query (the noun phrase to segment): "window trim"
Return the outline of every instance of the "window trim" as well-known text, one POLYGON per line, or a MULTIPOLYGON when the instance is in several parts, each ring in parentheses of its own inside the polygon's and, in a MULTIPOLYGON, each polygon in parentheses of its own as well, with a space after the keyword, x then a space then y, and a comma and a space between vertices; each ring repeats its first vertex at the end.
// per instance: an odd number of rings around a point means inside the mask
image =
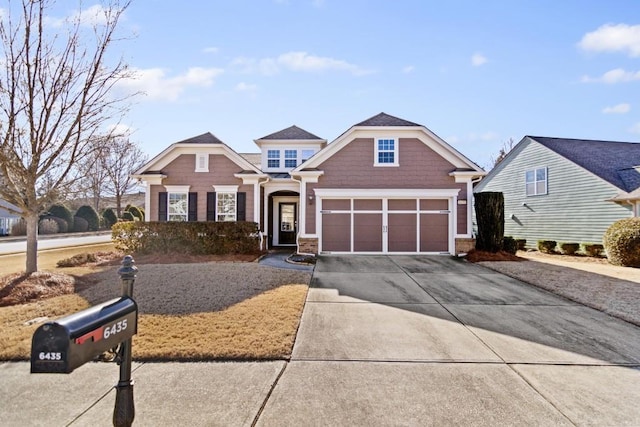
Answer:
POLYGON ((213 187, 216 195, 215 198, 216 207, 215 212, 215 222, 237 222, 238 214, 238 185, 214 185, 213 187), (229 216, 231 215, 227 213, 221 213, 219 207, 219 203, 221 195, 229 195, 232 194, 234 198, 234 206, 233 219, 225 221, 220 219, 220 215, 229 216))
POLYGON ((525 169, 525 196, 530 197, 539 196, 548 194, 548 167, 536 167, 528 169, 525 169), (537 180, 537 172, 540 170, 544 170, 545 174, 545 180, 537 180), (527 181, 527 173, 533 172, 534 180, 531 182, 527 181), (538 185, 536 184, 544 182, 544 188, 543 192, 538 192, 538 185), (534 193, 529 193, 528 188, 529 184, 533 184, 534 193))
POLYGON ((281 163, 282 151, 281 149, 277 149, 273 148, 275 149, 267 149, 266 164, 267 169, 271 169, 276 170, 281 168, 281 163), (277 160, 277 166, 270 166, 268 162, 272 161, 276 162, 277 160), (271 152, 272 153, 277 153, 277 157, 270 157, 271 152))
POLYGON ((209 172, 209 154, 207 153, 196 153, 195 164, 195 172, 209 172), (203 160, 203 166, 201 167, 200 168, 201 160, 203 160))
POLYGON ((374 140, 374 167, 399 167, 399 138, 395 137, 376 137, 374 140), (392 152, 394 157, 394 162, 379 162, 379 153, 392 152), (389 140, 394 142, 394 146, 393 150, 380 150, 379 146, 380 142, 385 140, 389 140))

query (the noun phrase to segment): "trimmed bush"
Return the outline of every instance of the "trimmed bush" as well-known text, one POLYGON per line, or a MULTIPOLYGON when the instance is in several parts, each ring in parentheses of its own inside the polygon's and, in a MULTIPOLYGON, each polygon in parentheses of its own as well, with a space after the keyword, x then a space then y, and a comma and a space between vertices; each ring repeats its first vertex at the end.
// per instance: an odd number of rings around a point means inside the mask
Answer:
POLYGON ((123 212, 123 213, 121 218, 125 221, 134 221, 135 219, 135 218, 131 212, 127 211, 123 212))
POLYGON ((47 218, 56 222, 58 226, 58 233, 66 233, 70 230, 69 229, 67 221, 61 218, 53 216, 47 218))
POLYGON ((108 208, 103 212, 102 217, 104 220, 104 224, 106 228, 111 228, 118 220, 117 216, 111 208, 108 208))
POLYGON ((131 213, 131 215, 141 221, 145 220, 144 219, 144 217, 142 213, 138 207, 134 206, 130 206, 127 210, 127 212, 131 213))
POLYGON ((38 234, 46 235, 50 234, 54 234, 58 233, 58 225, 56 221, 52 219, 48 218, 43 218, 45 219, 40 220, 38 226, 38 234))
POLYGON ((586 243, 582 244, 583 249, 582 249, 585 254, 591 257, 601 257, 604 253, 604 246, 600 244, 586 243))
POLYGON ((88 205, 83 205, 78 209, 76 213, 76 217, 80 217, 86 220, 88 224, 88 231, 96 231, 99 229, 100 223, 99 217, 97 213, 93 207, 88 205))
POLYGON ((573 255, 578 251, 580 247, 580 243, 561 243, 559 246, 561 250, 561 253, 565 255, 573 255))
POLYGON ((513 237, 509 236, 505 236, 503 239, 503 250, 511 254, 515 255, 518 249, 518 246, 516 241, 513 237))
POLYGON ((11 230, 10 234, 13 236, 23 236, 27 234, 27 227, 26 222, 24 219, 20 219, 12 224, 11 230))
POLYGON ((127 253, 139 253, 143 254, 156 253, 179 253, 200 255, 205 254, 249 254, 260 253, 258 225, 252 222, 154 222, 130 221, 128 222, 119 222, 112 227, 112 239, 117 249, 127 253))
POLYGON ((640 267, 640 217, 635 217, 616 221, 607 229, 603 237, 604 246, 610 263, 616 265, 632 267, 640 267))
POLYGON ((75 217, 74 218, 74 226, 73 231, 76 232, 84 232, 88 231, 88 227, 89 227, 88 221, 81 217, 77 216, 75 217))
POLYGON ((557 245, 557 241, 547 240, 538 240, 537 245, 538 250, 542 253, 545 253, 550 254, 555 253, 555 249, 557 245))
MULTIPOLYGON (((73 214, 69 208, 62 204, 53 204, 48 210, 49 214, 54 217, 60 218, 66 221, 67 225, 67 230, 73 230, 73 214)), ((59 232, 64 232, 63 230, 59 232)))
POLYGON ((526 250, 526 239, 516 239, 517 249, 522 251, 526 250))

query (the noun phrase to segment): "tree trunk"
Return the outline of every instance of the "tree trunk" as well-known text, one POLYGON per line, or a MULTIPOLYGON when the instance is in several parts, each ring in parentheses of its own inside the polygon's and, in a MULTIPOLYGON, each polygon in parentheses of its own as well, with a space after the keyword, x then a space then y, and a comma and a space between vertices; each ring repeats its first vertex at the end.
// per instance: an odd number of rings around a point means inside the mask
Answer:
POLYGON ((476 242, 476 249, 495 253, 502 250, 504 235, 504 200, 503 193, 499 192, 482 192, 474 194, 475 202, 475 208, 478 231, 476 242))
POLYGON ((39 217, 35 214, 28 214, 26 217, 27 235, 26 258, 26 273, 28 274, 33 273, 38 271, 37 260, 38 253, 37 252, 38 240, 37 242, 38 223, 39 217))
POLYGON ((122 195, 116 192, 115 199, 116 199, 116 203, 117 217, 120 218, 121 218, 122 214, 122 210, 121 206, 122 200, 122 195))

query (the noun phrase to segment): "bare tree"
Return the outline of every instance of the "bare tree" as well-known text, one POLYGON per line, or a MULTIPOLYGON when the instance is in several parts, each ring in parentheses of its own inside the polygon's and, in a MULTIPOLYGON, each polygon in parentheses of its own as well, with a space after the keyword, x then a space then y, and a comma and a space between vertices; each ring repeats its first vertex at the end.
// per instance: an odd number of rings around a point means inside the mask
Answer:
POLYGON ((87 200, 92 200, 92 204, 95 210, 99 212, 107 184, 108 174, 105 168, 105 161, 109 154, 106 142, 110 139, 107 137, 100 137, 92 140, 91 145, 90 154, 82 163, 78 165, 78 172, 81 176, 76 186, 77 188, 75 196, 87 200))
POLYGON ((117 121, 126 109, 126 96, 117 97, 113 91, 114 85, 129 75, 128 69, 121 59, 111 63, 107 57, 108 48, 118 39, 116 32, 118 23, 132 0, 107 0, 107 4, 77 13, 63 21, 54 23, 48 14, 54 0, 21 0, 17 6, 10 1, 0 21, 0 141, 0 196, 18 207, 27 224, 26 273, 37 272, 37 230, 39 214, 71 186, 76 178, 74 165, 90 154, 92 138, 103 130, 107 120, 117 121))
POLYGON ((107 176, 106 185, 107 192, 115 196, 117 213, 119 218, 122 213, 122 197, 130 191, 137 185, 137 181, 131 177, 132 173, 146 163, 147 159, 146 155, 137 144, 130 142, 128 138, 122 137, 114 137, 108 139, 104 147, 103 166, 107 176))
POLYGON ((514 139, 512 137, 507 140, 508 141, 503 142, 503 144, 495 158, 493 156, 491 159, 493 166, 494 167, 498 165, 506 156, 513 148, 516 144, 514 139))

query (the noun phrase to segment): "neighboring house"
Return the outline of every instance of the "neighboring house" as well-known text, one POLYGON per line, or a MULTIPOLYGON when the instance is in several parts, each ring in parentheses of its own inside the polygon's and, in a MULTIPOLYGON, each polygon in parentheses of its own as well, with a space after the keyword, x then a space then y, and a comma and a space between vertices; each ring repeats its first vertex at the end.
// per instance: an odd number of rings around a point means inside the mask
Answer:
POLYGON ((267 247, 294 246, 299 253, 462 253, 472 248, 472 182, 485 175, 483 170, 422 125, 382 113, 351 127, 331 143, 304 130, 294 126, 255 140, 261 151, 260 155, 239 154, 210 133, 174 143, 133 174, 146 185, 146 219, 152 221, 253 221, 258 223, 267 247))
POLYGON ((554 240, 560 242, 587 243, 601 243, 604 232, 616 220, 638 215, 640 211, 640 144, 635 143, 525 136, 499 164, 474 188, 474 192, 491 191, 503 192, 505 201, 505 235, 526 239, 528 247, 535 247, 538 240, 554 240))
POLYGON ((20 220, 20 215, 16 214, 15 211, 19 211, 19 209, 13 205, 5 201, 0 199, 0 236, 2 236, 10 234, 12 226, 16 222, 20 220), (13 212, 9 211, 13 209, 13 212))

